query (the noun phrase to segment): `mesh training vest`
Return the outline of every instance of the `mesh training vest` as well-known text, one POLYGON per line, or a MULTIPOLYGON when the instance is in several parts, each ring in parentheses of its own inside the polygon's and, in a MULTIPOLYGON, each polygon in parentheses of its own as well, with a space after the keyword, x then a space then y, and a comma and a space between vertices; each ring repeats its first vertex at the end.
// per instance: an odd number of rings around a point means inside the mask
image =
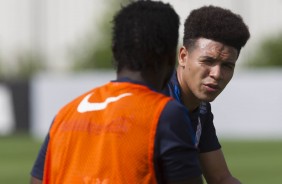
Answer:
POLYGON ((165 105, 171 98, 155 92, 145 86, 135 84, 127 82, 110 82, 79 97, 61 109, 54 121, 49 133, 50 139, 47 150, 44 169, 43 184, 152 184, 156 183, 153 159, 155 134, 160 115, 165 105))

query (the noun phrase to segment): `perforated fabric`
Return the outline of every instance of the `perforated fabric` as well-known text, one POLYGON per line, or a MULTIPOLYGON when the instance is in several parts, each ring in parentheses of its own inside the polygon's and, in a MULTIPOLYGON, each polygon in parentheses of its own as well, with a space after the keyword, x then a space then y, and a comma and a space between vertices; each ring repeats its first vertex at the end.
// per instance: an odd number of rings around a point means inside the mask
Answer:
POLYGON ((167 102, 171 99, 153 91, 145 86, 124 82, 111 82, 101 87, 92 90, 73 101, 64 107, 57 116, 50 130, 50 141, 47 149, 44 172, 43 183, 60 184, 66 183, 101 184, 131 184, 135 183, 146 184, 152 184, 156 183, 153 161, 153 157, 155 133, 160 114, 167 102))

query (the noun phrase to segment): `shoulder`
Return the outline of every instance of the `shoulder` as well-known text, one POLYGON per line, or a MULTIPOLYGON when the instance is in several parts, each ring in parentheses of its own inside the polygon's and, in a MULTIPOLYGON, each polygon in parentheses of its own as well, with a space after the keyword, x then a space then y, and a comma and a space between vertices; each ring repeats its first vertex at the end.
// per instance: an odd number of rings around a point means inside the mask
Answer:
POLYGON ((187 118, 187 121, 190 121, 190 119, 188 115, 188 111, 186 107, 185 106, 174 99, 168 102, 164 108, 160 118, 160 120, 172 119, 177 118, 175 119, 187 118))
POLYGON ((175 100, 170 100, 166 105, 162 112, 159 120, 158 131, 158 137, 167 137, 171 136, 173 137, 175 136, 186 140, 192 144, 194 146, 194 133, 190 117, 189 117, 187 109, 181 104, 175 100))
POLYGON ((195 177, 201 175, 201 171, 198 160, 198 151, 196 147, 195 140, 195 133, 192 127, 192 124, 190 119, 186 108, 175 100, 172 100, 168 102, 163 111, 160 118, 156 134, 155 143, 155 151, 156 165, 161 165, 163 170, 161 179, 162 178, 166 181, 175 181, 184 180, 195 177))

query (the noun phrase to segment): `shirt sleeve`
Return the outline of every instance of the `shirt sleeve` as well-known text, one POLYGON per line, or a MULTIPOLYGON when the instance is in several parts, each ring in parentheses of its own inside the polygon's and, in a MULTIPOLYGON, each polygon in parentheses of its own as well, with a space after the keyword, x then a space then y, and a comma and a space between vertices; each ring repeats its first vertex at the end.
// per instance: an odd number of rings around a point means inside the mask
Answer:
POLYGON ((49 134, 48 134, 45 139, 38 154, 37 158, 33 166, 31 173, 32 176, 38 179, 42 180, 44 171, 44 166, 46 153, 49 141, 49 134))
POLYGON ((198 158, 198 151, 195 145, 195 134, 193 130, 189 116, 187 115, 186 108, 173 99, 172 101, 168 102, 161 115, 157 129, 155 143, 155 167, 158 181, 161 181, 165 183, 168 181, 172 182, 181 181, 200 176, 202 174, 198 158))
POLYGON ((217 150, 221 148, 221 146, 219 142, 216 134, 216 130, 214 126, 213 119, 213 115, 211 111, 211 107, 209 103, 208 102, 207 115, 206 113, 202 119, 204 121, 203 124, 202 134, 200 140, 199 145, 199 149, 201 153, 203 153, 217 150))

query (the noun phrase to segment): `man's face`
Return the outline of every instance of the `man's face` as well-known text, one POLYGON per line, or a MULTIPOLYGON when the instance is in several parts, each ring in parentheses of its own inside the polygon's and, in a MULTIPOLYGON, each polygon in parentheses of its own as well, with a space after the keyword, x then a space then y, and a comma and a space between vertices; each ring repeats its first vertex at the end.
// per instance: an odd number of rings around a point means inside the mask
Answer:
POLYGON ((195 47, 189 51, 184 47, 180 48, 179 59, 179 67, 180 77, 179 81, 181 85, 183 93, 195 99, 190 99, 193 100, 207 101, 209 102, 213 101, 222 91, 232 78, 238 54, 238 51, 234 48, 212 40, 203 38, 201 38, 196 41, 195 47))

